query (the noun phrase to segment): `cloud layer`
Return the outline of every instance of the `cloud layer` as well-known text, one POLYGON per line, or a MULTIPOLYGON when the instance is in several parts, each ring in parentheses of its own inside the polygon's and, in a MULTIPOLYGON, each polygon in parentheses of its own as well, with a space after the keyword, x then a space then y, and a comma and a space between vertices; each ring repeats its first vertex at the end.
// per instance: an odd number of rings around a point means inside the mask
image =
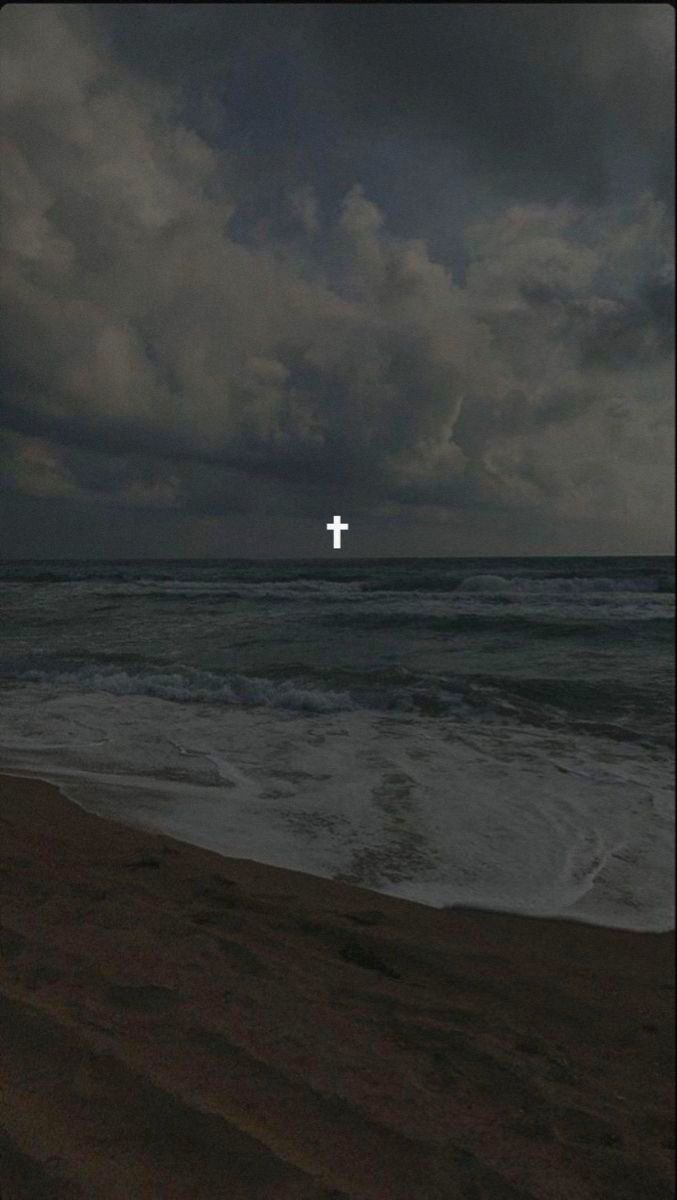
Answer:
MULTIPOLYGON (((669 551, 672 525, 672 333, 674 318, 673 234, 667 208, 669 9, 627 5, 616 22, 602 6, 529 7, 507 6, 428 6, 418 20, 410 6, 196 6, 89 7, 16 5, 0 16, 3 160, 1 190, 3 357, 0 409, 0 480, 12 500, 12 548, 29 539, 41 501, 73 515, 72 529, 105 527, 113 511, 164 529, 158 554, 189 541, 198 553, 304 553, 298 530, 323 525, 326 513, 348 512, 358 533, 354 553, 495 552, 498 529, 506 552, 669 551), (448 213, 457 255, 435 253, 423 210, 446 193, 421 194, 417 221, 409 195, 388 209, 384 150, 398 126, 398 156, 409 162, 420 142, 465 162, 464 195, 475 185, 481 203, 448 213), (336 152, 312 162, 312 138, 320 128, 335 131, 336 152), (370 136, 381 173, 370 188, 358 172, 370 136), (278 87, 276 120, 254 103, 266 80, 278 87), (274 127, 287 143, 265 145, 274 127)), ((83 552, 79 538, 65 535, 56 552, 83 552)))

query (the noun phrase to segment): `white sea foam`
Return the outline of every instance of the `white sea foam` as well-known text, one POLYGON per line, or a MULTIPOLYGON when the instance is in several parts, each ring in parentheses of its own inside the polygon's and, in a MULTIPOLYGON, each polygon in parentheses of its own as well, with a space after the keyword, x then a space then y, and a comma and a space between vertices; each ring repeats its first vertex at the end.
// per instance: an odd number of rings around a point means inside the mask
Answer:
POLYGON ((0 767, 54 779, 83 807, 228 854, 349 881, 437 906, 467 904, 574 918, 628 928, 659 929, 672 927, 672 847, 674 839, 671 785, 665 766, 641 748, 563 736, 518 725, 489 726, 451 720, 431 722, 412 716, 338 712, 308 715, 266 707, 182 706, 157 696, 71 691, 35 682, 16 687, 0 715, 0 767))

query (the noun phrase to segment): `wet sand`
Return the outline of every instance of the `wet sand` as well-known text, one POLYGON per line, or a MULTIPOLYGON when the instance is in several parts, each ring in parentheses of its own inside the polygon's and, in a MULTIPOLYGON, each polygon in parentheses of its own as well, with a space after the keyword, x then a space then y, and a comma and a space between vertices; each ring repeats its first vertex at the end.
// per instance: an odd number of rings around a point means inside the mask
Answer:
POLYGON ((674 935, 636 933, 483 912, 438 910, 338 883, 214 854, 89 815, 39 781, 0 777, 0 1194, 3 1200, 311 1200, 660 1200, 673 1197, 673 1080, 674 935))

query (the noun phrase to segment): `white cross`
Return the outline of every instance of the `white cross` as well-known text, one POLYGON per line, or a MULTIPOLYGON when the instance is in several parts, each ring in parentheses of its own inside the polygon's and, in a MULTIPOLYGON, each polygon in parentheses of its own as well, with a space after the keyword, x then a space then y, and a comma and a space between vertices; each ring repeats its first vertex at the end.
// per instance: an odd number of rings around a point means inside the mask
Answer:
POLYGON ((342 523, 340 516, 335 515, 332 522, 326 525, 327 530, 333 532, 333 549, 341 549, 341 531, 350 529, 348 523, 342 523))

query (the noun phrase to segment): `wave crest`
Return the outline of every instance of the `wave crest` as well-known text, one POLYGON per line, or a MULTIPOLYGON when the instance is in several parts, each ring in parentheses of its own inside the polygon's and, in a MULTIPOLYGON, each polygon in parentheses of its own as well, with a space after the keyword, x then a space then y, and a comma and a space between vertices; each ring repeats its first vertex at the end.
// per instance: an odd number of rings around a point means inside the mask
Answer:
POLYGON ((478 593, 522 593, 549 596, 573 596, 584 594, 642 592, 651 593, 674 590, 674 580, 670 589, 668 585, 670 581, 653 577, 637 578, 597 577, 548 577, 544 578, 524 577, 508 577, 486 574, 478 574, 463 579, 456 590, 461 592, 478 593))
POLYGON ((113 666, 94 665, 76 667, 56 672, 32 669, 18 675, 22 681, 71 687, 80 691, 101 691, 116 695, 143 695, 176 701, 266 707, 321 713, 350 710, 355 707, 348 693, 313 688, 302 683, 288 680, 277 682, 269 679, 232 675, 226 678, 215 673, 188 668, 172 672, 120 670, 113 666))

